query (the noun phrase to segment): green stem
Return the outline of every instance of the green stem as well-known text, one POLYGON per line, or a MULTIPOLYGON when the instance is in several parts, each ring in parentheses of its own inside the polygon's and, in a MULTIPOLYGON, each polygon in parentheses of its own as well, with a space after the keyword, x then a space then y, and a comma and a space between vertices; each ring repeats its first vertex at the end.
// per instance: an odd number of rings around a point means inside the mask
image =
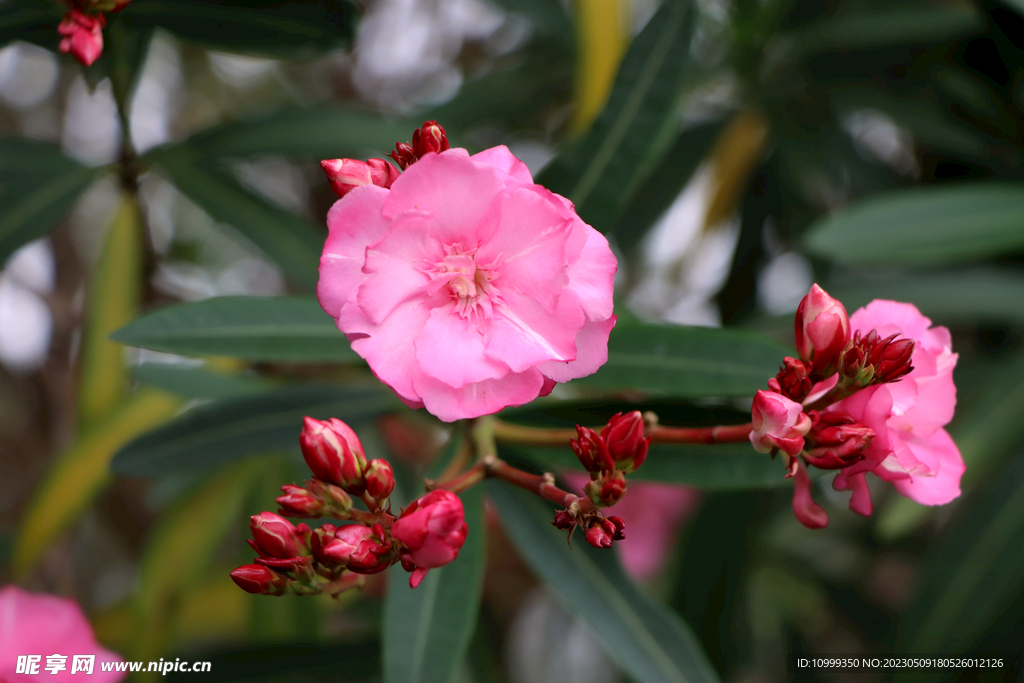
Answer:
MULTIPOLYGON (((747 440, 752 427, 751 423, 740 425, 723 425, 697 428, 669 427, 655 424, 647 428, 647 434, 653 443, 696 443, 701 444, 742 442, 747 440)), ((567 446, 571 440, 577 436, 575 429, 553 429, 516 425, 493 418, 493 436, 499 442, 521 445, 540 446, 567 446)), ((595 432, 600 432, 604 427, 593 428, 595 432)))

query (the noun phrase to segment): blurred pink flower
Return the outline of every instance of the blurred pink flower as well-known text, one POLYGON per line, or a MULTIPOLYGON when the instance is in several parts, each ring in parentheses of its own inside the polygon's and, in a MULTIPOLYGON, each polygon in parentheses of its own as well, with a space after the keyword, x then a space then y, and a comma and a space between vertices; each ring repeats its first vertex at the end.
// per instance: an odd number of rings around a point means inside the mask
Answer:
POLYGON ((95 683, 114 683, 125 678, 127 672, 103 672, 101 662, 119 662, 124 660, 118 655, 105 649, 97 643, 91 626, 75 601, 50 595, 29 593, 14 585, 9 585, 0 590, 0 681, 7 683, 21 683, 38 682, 41 678, 56 683, 72 683, 82 678, 82 672, 72 674, 73 655, 96 655, 92 675, 84 678, 95 683), (37 673, 17 673, 18 656, 37 655, 41 656, 37 673), (49 655, 62 655, 67 657, 64 670, 51 674, 46 669, 49 655))
MULTIPOLYGON (((685 486, 643 481, 629 481, 625 497, 616 505, 601 509, 602 516, 617 515, 625 522, 625 539, 614 544, 624 568, 635 580, 647 580, 655 577, 665 565, 673 550, 683 523, 695 511, 702 493, 697 489, 685 486)), ((562 473, 563 478, 575 489, 581 489, 590 480, 588 474, 572 471, 562 473)))
MULTIPOLYGON (((913 370, 897 382, 872 386, 830 406, 829 410, 844 411, 876 433, 866 450, 864 460, 841 470, 832 486, 837 490, 852 490, 850 509, 869 516, 872 506, 865 475, 870 472, 892 483, 901 494, 925 505, 946 504, 960 495, 960 482, 965 466, 957 447, 943 427, 952 419, 956 402, 956 392, 952 374, 958 357, 951 349, 951 338, 947 327, 931 327, 931 322, 912 304, 876 299, 850 317, 851 329, 865 333, 875 328, 881 338, 896 333, 916 340, 912 357, 913 370)), ((815 387, 814 394, 836 382, 832 379, 815 387)))
POLYGON ((462 148, 426 155, 408 168, 388 189, 370 184, 354 188, 333 206, 328 215, 329 234, 320 264, 319 300, 375 374, 409 406, 423 407, 446 422, 493 413, 506 407, 524 404, 550 392, 554 384, 594 373, 607 359, 607 339, 616 319, 612 312, 612 291, 617 262, 604 237, 581 221, 568 201, 533 183, 529 170, 502 145, 471 156, 462 148))
POLYGON ((58 32, 62 37, 59 48, 62 53, 70 53, 85 66, 91 66, 101 55, 103 47, 103 40, 102 29, 105 25, 106 21, 102 14, 92 15, 85 14, 76 9, 72 9, 64 17, 58 27, 58 32))

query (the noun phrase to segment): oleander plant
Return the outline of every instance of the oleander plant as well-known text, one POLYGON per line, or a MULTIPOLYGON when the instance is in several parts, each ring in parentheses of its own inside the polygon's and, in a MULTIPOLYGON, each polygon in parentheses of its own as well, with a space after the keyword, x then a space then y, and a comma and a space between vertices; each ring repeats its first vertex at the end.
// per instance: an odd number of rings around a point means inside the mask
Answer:
POLYGON ((1024 648, 1024 134, 1024 5, 1018 0, 283 0, 0 0, 0 482, 0 683, 92 679, 426 683, 1018 680, 1024 648))

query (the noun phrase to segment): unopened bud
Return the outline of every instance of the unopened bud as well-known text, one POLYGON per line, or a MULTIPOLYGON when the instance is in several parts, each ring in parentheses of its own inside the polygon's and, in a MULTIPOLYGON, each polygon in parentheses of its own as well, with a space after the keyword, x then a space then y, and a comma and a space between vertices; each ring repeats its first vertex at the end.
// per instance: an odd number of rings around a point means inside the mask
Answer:
POLYGON ((552 525, 561 530, 566 531, 570 530, 575 526, 576 522, 575 518, 570 513, 565 510, 559 510, 556 514, 552 525))
POLYGON ((634 472, 645 460, 649 448, 650 440, 644 436, 645 425, 641 412, 635 410, 625 414, 618 413, 610 419, 600 435, 603 440, 614 463, 614 468, 624 473, 634 472))
POLYGON ((252 516, 250 526, 253 537, 249 542, 261 557, 286 558, 308 554, 311 531, 307 525, 303 524, 296 526, 280 515, 270 512, 263 512, 252 516))
MULTIPOLYGON (((604 520, 608 523, 612 525, 612 530, 613 540, 625 540, 625 535, 624 531, 625 525, 624 520, 617 516, 609 516, 604 520)), ((608 528, 606 525, 606 531, 608 528)))
POLYGON ((362 445, 354 431, 345 423, 335 418, 325 421, 305 417, 303 429, 300 438, 300 444, 305 461, 315 476, 324 481, 339 486, 349 493, 359 496, 365 488, 363 476, 366 466, 366 461, 362 445))
POLYGON ((776 377, 774 384, 770 381, 769 386, 775 391, 797 402, 802 402, 810 392, 812 385, 809 368, 803 361, 789 357, 784 357, 784 363, 776 377))
POLYGON ((756 451, 766 453, 777 447, 792 456, 799 454, 804 446, 804 436, 811 428, 811 420, 803 411, 802 405, 777 393, 757 390, 752 407, 752 429, 749 438, 756 451))
POLYGON ((812 377, 817 380, 824 379, 835 372, 838 358, 850 339, 850 328, 849 319, 842 303, 830 296, 815 283, 800 303, 795 318, 795 331, 796 343, 801 359, 810 365, 812 377))
POLYGON ((350 571, 361 574, 373 574, 384 570, 393 563, 394 555, 392 545, 385 540, 386 536, 382 525, 374 524, 371 528, 357 523, 336 528, 331 525, 325 525, 315 534, 313 544, 314 554, 321 563, 342 566, 350 571))
POLYGON ((898 338, 898 334, 894 334, 877 343, 872 350, 870 362, 875 368, 873 383, 877 384, 893 382, 898 380, 913 370, 911 360, 915 346, 915 341, 907 338, 898 338))
POLYGON ((248 564, 237 568, 231 572, 231 577, 238 586, 248 593, 279 596, 286 592, 288 583, 286 578, 267 567, 256 564, 248 564))
POLYGON ((597 473, 602 471, 614 469, 614 464, 608 451, 604 441, 598 433, 591 429, 577 425, 576 429, 578 438, 570 441, 570 445, 582 465, 588 472, 597 473))
POLYGON ((837 411, 821 412, 811 410, 808 414, 812 421, 812 426, 806 437, 806 450, 804 455, 808 463, 822 469, 840 469, 850 466, 864 458, 864 451, 876 434, 872 429, 855 421, 853 417, 846 413, 837 411))
POLYGON ((395 481, 392 468, 388 461, 383 459, 375 459, 368 462, 365 476, 367 492, 375 499, 379 501, 387 499, 395 488, 395 481))
POLYGON ((60 53, 71 54, 85 66, 91 66, 101 55, 103 47, 103 40, 102 29, 106 23, 105 17, 101 14, 91 15, 82 13, 77 9, 73 9, 65 15, 57 28, 58 33, 62 36, 59 46, 60 53))
POLYGON ((407 143, 396 143, 395 150, 388 155, 398 164, 402 170, 406 169, 417 160, 416 156, 411 145, 407 143))
POLYGON ((608 548, 612 546, 613 542, 613 533, 609 533, 607 529, 599 522, 595 521, 591 526, 586 529, 585 533, 585 537, 588 543, 596 548, 608 548))
POLYGON ((412 145, 413 151, 417 158, 421 158, 429 153, 441 153, 449 148, 449 143, 444 128, 435 121, 428 121, 420 128, 413 132, 412 145))
POLYGON ((584 491, 593 504, 597 507, 610 507, 619 502, 625 494, 627 485, 625 477, 621 471, 603 472, 598 479, 589 481, 584 487, 584 491))
POLYGON ((306 482, 311 494, 323 502, 326 516, 331 516, 337 519, 347 519, 352 508, 352 498, 342 488, 315 478, 306 482))
POLYGON ((319 518, 327 514, 327 508, 324 501, 307 490, 294 485, 284 485, 280 488, 285 494, 276 498, 276 502, 279 507, 279 514, 290 517, 305 518, 319 518))
POLYGON ((388 162, 382 159, 371 159, 365 162, 351 159, 332 159, 321 161, 321 165, 326 174, 332 189, 338 197, 343 197, 357 187, 365 185, 373 185, 387 189, 400 176, 400 172, 388 162))

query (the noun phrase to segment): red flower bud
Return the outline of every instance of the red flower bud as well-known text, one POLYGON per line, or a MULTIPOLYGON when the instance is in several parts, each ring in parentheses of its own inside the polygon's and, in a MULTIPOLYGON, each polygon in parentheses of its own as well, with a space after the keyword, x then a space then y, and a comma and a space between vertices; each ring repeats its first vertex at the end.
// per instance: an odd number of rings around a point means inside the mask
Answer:
POLYGON ((634 471, 642 464, 646 457, 651 439, 644 437, 645 426, 641 412, 635 410, 625 414, 618 413, 611 418, 600 434, 614 463, 614 468, 624 473, 629 473, 634 471))
POLYGON ((103 41, 102 30, 106 22, 105 18, 101 13, 94 16, 84 14, 75 8, 66 14, 56 30, 62 37, 59 45, 60 53, 70 53, 85 66, 90 66, 99 58, 103 48, 103 41))
POLYGON ((878 342, 872 350, 870 361, 875 368, 873 383, 877 384, 893 382, 898 380, 913 370, 911 360, 915 346, 915 341, 907 338, 897 338, 898 334, 894 334, 878 342))
POLYGON ((343 197, 349 192, 357 187, 370 184, 385 188, 390 188, 392 183, 399 177, 400 173, 394 166, 382 159, 371 159, 365 162, 351 159, 333 159, 321 161, 321 165, 326 174, 332 189, 339 197, 343 197))
POLYGON ((456 558, 465 541, 468 530, 461 501, 457 495, 447 490, 437 489, 414 501, 403 512, 401 518, 395 521, 391 529, 392 537, 403 546, 402 556, 416 566, 422 568, 432 568, 444 566, 456 558))
POLYGON ((396 143, 395 150, 388 155, 404 170, 418 159, 411 145, 407 143, 396 143))
MULTIPOLYGON (((624 531, 625 525, 624 520, 617 516, 610 516, 605 518, 605 522, 612 524, 612 530, 613 540, 625 540, 625 535, 624 531)), ((609 530, 606 525, 606 530, 609 530)))
POLYGON ((602 471, 614 469, 614 464, 609 453, 604 440, 598 433, 591 429, 577 425, 576 429, 578 438, 570 441, 570 446, 587 472, 597 473, 602 471))
POLYGON ((350 571, 361 574, 373 574, 382 571, 392 564, 395 558, 391 544, 386 541, 386 535, 382 526, 376 523, 372 527, 356 524, 352 524, 337 528, 332 525, 325 525, 318 530, 314 538, 313 547, 315 557, 323 564, 343 566, 350 571))
POLYGON ((811 420, 802 410, 802 405, 777 393, 757 390, 752 407, 752 430, 749 437, 755 449, 761 452, 768 452, 777 447, 792 456, 800 453, 804 446, 804 436, 811 428, 811 420))
POLYGON ((565 510, 561 510, 556 513, 554 521, 552 523, 557 529, 565 531, 571 530, 575 526, 576 522, 575 518, 570 513, 565 510))
POLYGON ((252 516, 250 526, 253 537, 249 542, 261 557, 286 558, 308 554, 311 531, 307 525, 303 524, 296 526, 283 517, 272 512, 263 512, 257 515, 252 516))
POLYGON ((279 514, 291 517, 306 518, 320 518, 326 514, 327 508, 323 500, 312 494, 307 490, 294 485, 284 485, 280 488, 286 494, 276 498, 276 502, 280 508, 279 514))
POLYGON ((813 378, 818 380, 826 378, 835 372, 839 355, 850 340, 850 324, 846 311, 841 302, 831 297, 815 283, 809 292, 800 303, 795 317, 795 329, 796 343, 801 359, 811 365, 813 378))
POLYGON ((368 462, 365 476, 367 492, 376 500, 383 500, 388 498, 394 489, 395 485, 395 481, 392 468, 388 461, 383 459, 375 459, 368 462))
POLYGON ((853 417, 846 413, 837 411, 821 412, 811 410, 808 414, 812 421, 812 426, 806 437, 806 451, 804 455, 808 463, 822 469, 841 469, 862 460, 864 450, 875 436, 875 432, 870 428, 855 421, 853 417))
POLYGON ((439 153, 449 149, 449 143, 444 128, 435 121, 427 121, 421 128, 414 131, 412 141, 412 148, 414 153, 417 158, 421 158, 428 153, 439 153))
POLYGON ((231 572, 231 577, 238 586, 248 593, 279 596, 284 594, 287 589, 287 579, 269 568, 256 564, 248 564, 237 568, 231 572))
POLYGON ((785 396, 797 402, 802 402, 810 392, 812 385, 810 377, 810 368, 802 361, 789 357, 784 357, 784 363, 776 377, 774 383, 770 380, 769 385, 772 390, 785 396))
POLYGON ((598 479, 589 481, 584 487, 584 491, 593 504, 597 507, 609 507, 618 503, 625 494, 627 486, 625 476, 621 471, 615 470, 602 473, 598 479))
POLYGON ((610 533, 600 522, 595 520, 590 527, 585 530, 585 537, 588 543, 596 548, 608 548, 613 545, 614 527, 610 533))
POLYGON ((303 429, 300 438, 300 444, 305 461, 315 476, 328 483, 335 484, 351 494, 360 495, 365 488, 364 472, 366 467, 366 461, 363 449, 358 437, 350 427, 340 420, 332 418, 328 421, 318 420, 305 416, 303 429))

